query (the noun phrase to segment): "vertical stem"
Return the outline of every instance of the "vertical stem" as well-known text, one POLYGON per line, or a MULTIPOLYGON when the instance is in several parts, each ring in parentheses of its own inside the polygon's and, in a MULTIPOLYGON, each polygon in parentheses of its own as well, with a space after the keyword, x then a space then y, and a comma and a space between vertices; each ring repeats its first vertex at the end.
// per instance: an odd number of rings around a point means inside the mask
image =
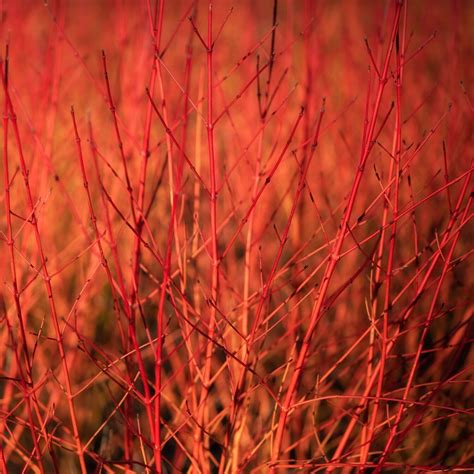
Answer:
POLYGON ((391 230, 389 244, 389 250, 386 273, 384 310, 382 315, 383 321, 382 340, 379 375, 373 410, 368 431, 368 439, 366 444, 363 458, 360 463, 365 464, 374 434, 380 402, 382 395, 383 382, 387 353, 389 318, 392 309, 391 292, 391 287, 394 264, 395 247, 399 208, 400 161, 401 153, 401 129, 402 125, 401 114, 401 88, 403 73, 403 53, 405 41, 406 13, 405 7, 401 50, 399 42, 399 34, 397 31, 396 42, 396 64, 397 64, 395 85, 396 89, 395 124, 394 132, 392 152, 393 159, 390 166, 390 179, 392 179, 394 164, 395 162, 395 188, 393 201, 392 220, 391 230))
POLYGON ((380 79, 373 114, 367 132, 367 137, 363 146, 358 168, 351 191, 346 209, 345 209, 334 247, 331 251, 330 258, 323 277, 320 291, 315 301, 307 330, 297 360, 281 410, 271 456, 272 463, 276 462, 279 457, 288 415, 295 394, 299 384, 313 334, 319 320, 329 285, 337 265, 354 205, 368 157, 373 146, 373 138, 379 110, 383 93, 388 77, 389 62, 393 48, 400 15, 401 4, 397 2, 393 26, 382 75, 380 79))
POLYGON ((78 457, 82 474, 87 474, 87 472, 84 455, 79 433, 78 422, 74 404, 72 387, 63 339, 63 335, 59 323, 51 280, 38 223, 37 221, 34 202, 29 181, 29 173, 23 153, 23 149, 16 117, 12 102, 7 89, 4 72, 0 69, 5 95, 5 100, 7 101, 19 154, 21 172, 23 177, 31 219, 31 223, 33 227, 38 251, 40 259, 43 279, 48 299, 51 317, 56 337, 65 383, 66 395, 76 449, 76 453, 78 457))
POLYGON ((209 308, 208 337, 205 354, 205 367, 204 365, 202 388, 199 403, 198 422, 200 430, 201 458, 204 454, 204 450, 208 447, 208 437, 204 432, 204 428, 207 424, 208 413, 206 400, 209 393, 212 365, 213 342, 216 320, 216 310, 218 302, 219 268, 218 246, 217 235, 217 204, 216 181, 216 164, 214 148, 213 98, 213 51, 214 47, 212 29, 212 0, 209 0, 208 7, 207 63, 207 128, 208 150, 210 181, 210 207, 211 229, 211 247, 210 251, 211 259, 211 291, 210 300, 208 303, 209 308))
MULTIPOLYGON (((138 195, 137 203, 138 211, 138 215, 136 225, 136 232, 133 245, 131 293, 131 310, 133 316, 134 306, 138 299, 139 295, 140 260, 141 258, 141 238, 145 221, 144 211, 147 171, 148 169, 148 161, 150 157, 150 142, 152 118, 153 107, 150 101, 147 101, 147 106, 145 122, 145 128, 141 161, 139 174, 138 195)), ((155 14, 152 19, 150 0, 147 3, 152 29, 154 45, 153 52, 153 63, 149 87, 150 93, 153 94, 155 87, 158 71, 160 66, 157 57, 160 53, 161 39, 164 11, 164 0, 160 0, 159 13, 155 2, 155 14)), ((160 438, 155 431, 157 427, 150 423, 150 429, 155 446, 160 443, 160 438)), ((147 412, 151 411, 151 400, 147 400, 147 412)), ((155 459, 156 467, 160 469, 161 463, 155 459)), ((160 343, 160 339, 158 335, 158 346, 160 343)), ((155 413, 155 417, 160 415, 155 413)))
MULTIPOLYGON (((24 318, 21 306, 16 267, 14 243, 12 226, 11 211, 10 181, 8 151, 8 124, 9 120, 8 101, 5 99, 3 122, 3 154, 4 176, 4 190, 5 212, 7 224, 7 243, 9 251, 11 275, 12 281, 14 302, 21 336, 21 346, 24 358, 24 363, 26 371, 26 376, 23 369, 23 364, 16 349, 14 351, 19 373, 20 382, 26 402, 30 429, 34 447, 35 457, 41 472, 44 472, 43 463, 41 457, 41 452, 37 437, 33 413, 32 400, 35 407, 36 412, 46 443, 49 444, 40 412, 34 388, 34 383, 31 364, 28 347, 25 327, 26 321, 24 318), (31 389, 31 395, 29 392, 29 386, 31 389)), ((8 88, 8 46, 5 62, 5 87, 8 88)), ((5 318, 7 318, 6 310, 5 312, 5 318)))

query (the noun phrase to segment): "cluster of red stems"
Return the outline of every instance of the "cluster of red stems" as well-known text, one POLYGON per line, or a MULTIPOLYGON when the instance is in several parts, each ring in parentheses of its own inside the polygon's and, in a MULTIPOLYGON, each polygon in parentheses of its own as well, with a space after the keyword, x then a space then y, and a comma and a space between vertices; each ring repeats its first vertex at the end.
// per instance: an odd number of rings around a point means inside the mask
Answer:
POLYGON ((0 471, 45 473, 182 472, 196 473, 277 472, 472 472, 474 466, 468 431, 474 414, 472 403, 473 272, 468 269, 473 250, 473 205, 474 109, 469 89, 474 77, 469 62, 474 50, 473 3, 467 2, 265 0, 261 1, 130 0, 22 2, 1 1, 2 83, 0 271, 0 471))

